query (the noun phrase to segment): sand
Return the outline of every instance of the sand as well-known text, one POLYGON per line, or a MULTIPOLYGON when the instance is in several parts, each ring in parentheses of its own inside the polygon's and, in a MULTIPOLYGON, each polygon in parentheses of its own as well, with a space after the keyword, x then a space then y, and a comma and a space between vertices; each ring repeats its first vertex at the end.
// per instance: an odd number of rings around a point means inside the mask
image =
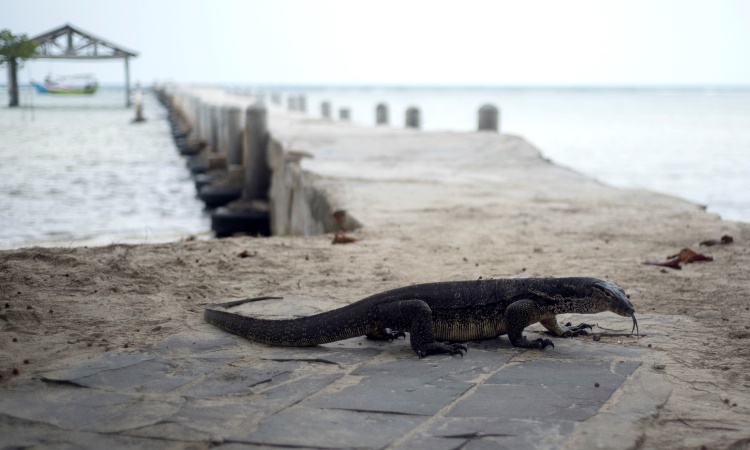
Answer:
MULTIPOLYGON (((366 226, 349 234, 358 240, 348 245, 331 245, 332 235, 259 238, 242 237, 209 241, 187 240, 167 244, 64 248, 27 248, 0 252, 0 391, 43 372, 112 352, 147 346, 181 331, 211 329, 202 319, 202 308, 207 304, 252 296, 281 295, 295 300, 304 314, 342 306, 379 291, 420 282, 519 276, 595 276, 613 281, 626 289, 637 309, 643 337, 603 337, 607 342, 652 348, 651 370, 672 385, 672 393, 653 417, 638 424, 640 448, 725 447, 750 443, 750 274, 750 224, 723 221, 698 206, 674 198, 646 192, 610 188, 543 160, 531 146, 512 136, 498 138, 480 134, 435 133, 432 162, 419 167, 448 167, 461 177, 348 176, 333 156, 319 158, 315 168, 344 191, 354 215, 366 226), (641 261, 669 256, 686 247, 711 255, 714 261, 685 264, 681 270, 645 265, 641 261), (472 148, 459 162, 439 159, 440 148, 456 144, 472 148), (699 248, 699 241, 732 234, 734 244, 699 248)), ((426 156, 411 153, 396 158, 404 173, 426 156)), ((630 319, 611 316, 617 331, 630 332, 630 319)), ((300 140, 301 129, 295 129, 298 147, 311 150, 316 139, 300 140)), ((339 137, 342 146, 361 133, 354 128, 339 137)))

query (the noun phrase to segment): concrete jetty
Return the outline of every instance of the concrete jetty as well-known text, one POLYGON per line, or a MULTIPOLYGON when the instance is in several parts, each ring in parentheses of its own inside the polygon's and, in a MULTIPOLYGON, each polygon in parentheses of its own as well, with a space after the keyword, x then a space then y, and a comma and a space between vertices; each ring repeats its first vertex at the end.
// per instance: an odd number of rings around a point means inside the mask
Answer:
MULTIPOLYGON (((265 202, 252 190, 239 199, 266 209, 274 236, 264 239, 249 237, 152 245, 0 251, 0 301, 5 302, 0 326, 0 437, 8 448, 388 448, 392 449, 515 448, 523 449, 744 448, 750 427, 747 339, 750 238, 749 224, 726 222, 685 201, 648 192, 615 189, 547 161, 523 138, 487 130, 469 133, 425 132, 399 125, 366 127, 289 111, 243 96, 245 110, 244 149, 264 149, 269 184, 265 202), (564 317, 562 321, 593 323, 593 336, 554 340, 556 346, 543 351, 515 349, 505 337, 471 344, 465 357, 438 356, 418 360, 406 341, 378 342, 357 338, 310 348, 274 348, 225 333, 202 321, 203 306, 253 296, 281 296, 285 298, 237 307, 238 313, 269 318, 286 318, 333 309, 383 290, 428 281, 510 277, 584 275, 606 278, 624 287, 637 307, 641 336, 631 336, 629 319, 609 314, 564 317), (680 271, 641 264, 645 260, 724 234, 735 235, 735 244, 711 247, 712 262, 685 265, 680 271), (332 244, 333 235, 343 227, 357 240, 347 245, 332 244), (333 213, 343 213, 348 223, 337 222, 333 213)), ((225 93, 196 88, 174 87, 164 90, 173 112, 184 107, 172 131, 186 147, 217 154, 210 109, 208 99, 221 102, 225 93)), ((539 325, 527 329, 528 338, 547 337, 539 325)))

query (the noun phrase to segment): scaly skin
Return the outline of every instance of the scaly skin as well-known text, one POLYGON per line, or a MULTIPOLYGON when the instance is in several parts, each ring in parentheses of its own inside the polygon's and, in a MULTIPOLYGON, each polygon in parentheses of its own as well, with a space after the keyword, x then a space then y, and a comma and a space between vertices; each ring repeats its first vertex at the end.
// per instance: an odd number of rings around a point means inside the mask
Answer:
POLYGON ((268 320, 242 316, 218 309, 276 297, 257 298, 207 306, 204 313, 205 320, 223 329, 252 340, 272 345, 287 346, 312 346, 365 335, 373 339, 394 339, 409 331, 411 346, 419 357, 443 353, 463 355, 467 348, 457 342, 490 339, 506 334, 514 346, 539 349, 555 345, 548 339, 527 340, 521 331, 531 324, 539 322, 555 336, 570 337, 586 333, 587 323, 575 327, 558 325, 555 315, 565 313, 592 314, 607 311, 624 316, 632 316, 635 325, 634 307, 623 290, 615 284, 600 279, 576 277, 482 280, 432 283, 409 286, 376 294, 341 308, 307 317, 285 320, 268 320))

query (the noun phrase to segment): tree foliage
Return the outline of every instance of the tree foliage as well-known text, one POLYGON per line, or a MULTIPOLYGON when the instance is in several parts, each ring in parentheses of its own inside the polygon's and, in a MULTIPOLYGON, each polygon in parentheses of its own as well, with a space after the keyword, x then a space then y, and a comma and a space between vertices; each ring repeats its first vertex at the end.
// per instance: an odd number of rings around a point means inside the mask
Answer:
POLYGON ((19 61, 29 58, 36 52, 37 44, 28 38, 26 34, 15 35, 8 29, 0 30, 0 66, 4 65, 10 60, 14 58, 19 61))

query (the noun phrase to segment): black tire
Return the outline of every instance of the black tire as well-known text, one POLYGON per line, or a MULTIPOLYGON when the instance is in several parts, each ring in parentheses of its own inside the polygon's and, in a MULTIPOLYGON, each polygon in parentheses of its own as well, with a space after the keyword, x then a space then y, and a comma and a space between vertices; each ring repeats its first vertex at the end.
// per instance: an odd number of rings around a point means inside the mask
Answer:
POLYGON ((193 175, 202 174, 207 172, 209 168, 208 164, 195 158, 188 162, 188 168, 193 175))
POLYGON ((241 194, 241 190, 238 188, 224 187, 215 188, 210 186, 201 187, 198 197, 205 203, 207 208, 213 209, 227 204, 230 202, 240 198, 241 194))
POLYGON ((268 211, 263 211, 231 210, 224 207, 220 207, 211 214, 212 228, 217 238, 229 237, 239 233, 243 233, 254 236, 270 236, 270 221, 268 211))
POLYGON ((199 193, 204 186, 208 186, 212 184, 216 181, 216 178, 206 173, 204 173, 195 175, 194 180, 196 189, 199 193))

